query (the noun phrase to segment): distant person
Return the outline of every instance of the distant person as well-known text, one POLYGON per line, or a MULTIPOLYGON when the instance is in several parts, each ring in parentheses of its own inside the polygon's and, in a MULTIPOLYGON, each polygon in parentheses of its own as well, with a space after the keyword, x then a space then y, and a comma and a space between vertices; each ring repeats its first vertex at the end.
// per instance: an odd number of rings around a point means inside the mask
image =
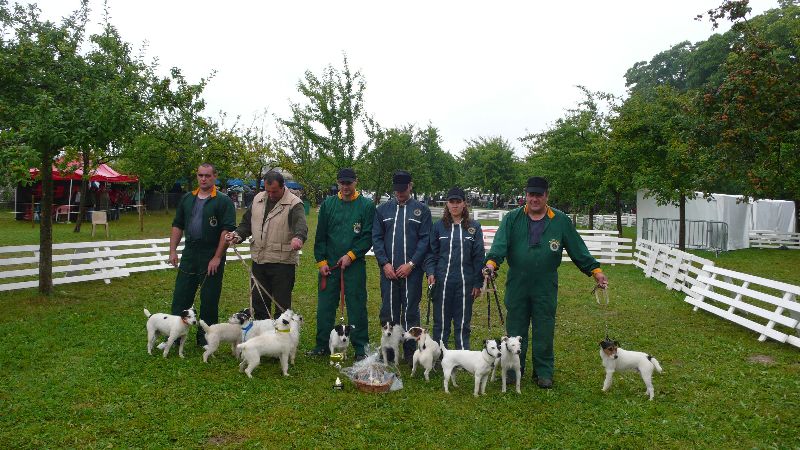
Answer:
MULTIPOLYGON (((216 169, 209 163, 202 163, 197 170, 198 188, 182 197, 178 203, 175 217, 173 221, 170 240, 169 263, 179 268, 176 278, 172 304, 172 314, 179 315, 182 310, 192 308, 198 287, 200 288, 200 318, 210 325, 218 322, 218 306, 222 285, 225 264, 226 232, 236 230, 235 209, 229 197, 218 193, 215 183, 217 175, 216 169), (184 249, 178 265, 177 247, 185 233, 184 249)), ((199 347, 206 344, 203 328, 198 328, 196 341, 199 347)))

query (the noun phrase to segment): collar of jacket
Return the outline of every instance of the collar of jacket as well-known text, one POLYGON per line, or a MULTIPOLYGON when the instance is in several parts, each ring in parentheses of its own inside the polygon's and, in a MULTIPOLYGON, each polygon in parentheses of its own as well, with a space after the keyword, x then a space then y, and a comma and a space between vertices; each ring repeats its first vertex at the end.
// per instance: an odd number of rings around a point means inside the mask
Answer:
MULTIPOLYGON (((210 197, 212 198, 216 196, 217 192, 216 186, 212 186, 211 194, 210 197)), ((197 196, 200 190, 199 186, 198 188, 192 191, 192 195, 193 195, 197 196)))
MULTIPOLYGON (((549 206, 548 204, 547 209, 547 216, 549 219, 553 219, 555 215, 555 214, 549 206)), ((527 203, 524 207, 524 212, 527 216, 528 210, 528 208, 527 203)))
MULTIPOLYGON (((352 201, 358 198, 360 194, 359 193, 358 191, 355 191, 352 198, 349 200, 352 201)), ((336 195, 338 195, 338 198, 343 200, 343 197, 341 192, 340 192, 336 195)))

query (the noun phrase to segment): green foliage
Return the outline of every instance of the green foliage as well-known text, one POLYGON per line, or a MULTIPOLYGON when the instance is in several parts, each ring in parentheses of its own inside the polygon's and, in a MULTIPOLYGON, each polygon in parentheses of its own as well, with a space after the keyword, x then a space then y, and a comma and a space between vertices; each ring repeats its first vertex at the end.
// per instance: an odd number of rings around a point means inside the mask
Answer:
POLYGON ((423 156, 419 145, 414 138, 414 131, 411 125, 404 128, 393 128, 386 130, 380 130, 374 137, 374 149, 364 155, 357 165, 357 172, 359 176, 359 186, 365 190, 374 191, 376 203, 383 194, 392 194, 392 173, 397 170, 405 170, 411 173, 414 179, 414 190, 417 190, 417 184, 421 178, 424 182, 427 172, 423 163, 423 156))
POLYGON ((507 197, 519 193, 524 185, 523 180, 522 165, 516 156, 513 148, 509 142, 503 138, 499 137, 479 137, 468 142, 468 147, 461 153, 464 167, 464 179, 465 187, 475 189, 480 192, 493 194, 495 204, 500 196, 507 197))
POLYGON ((426 170, 418 176, 415 173, 415 192, 433 194, 444 192, 454 186, 461 186, 463 182, 463 171, 460 162, 451 154, 441 149, 441 139, 438 129, 429 123, 427 127, 417 132, 416 136, 422 155, 422 168, 426 170))
MULTIPOLYGON (((352 72, 348 65, 347 57, 344 56, 342 70, 329 65, 319 77, 310 71, 306 71, 304 79, 298 82, 297 89, 304 97, 304 103, 291 103, 291 117, 280 122, 288 129, 282 133, 285 139, 281 149, 284 153, 284 160, 291 160, 295 168, 302 163, 309 163, 321 177, 309 174, 304 170, 294 176, 304 185, 318 183, 320 177, 328 183, 333 183, 337 169, 348 167, 353 167, 358 157, 364 153, 368 143, 357 144, 357 126, 367 126, 368 120, 364 109, 363 94, 366 84, 360 72, 352 72)), ((315 184, 319 189, 323 184, 315 184)))

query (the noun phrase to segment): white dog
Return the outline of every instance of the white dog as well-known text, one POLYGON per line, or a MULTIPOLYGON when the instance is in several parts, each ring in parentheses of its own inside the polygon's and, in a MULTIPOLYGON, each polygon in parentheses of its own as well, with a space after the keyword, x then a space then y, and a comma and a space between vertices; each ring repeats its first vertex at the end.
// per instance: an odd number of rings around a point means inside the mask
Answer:
MULTIPOLYGON (((501 354, 499 367, 501 371, 502 387, 501 391, 505 394, 507 386, 507 376, 509 371, 514 371, 516 378, 516 392, 521 393, 520 387, 521 375, 520 352, 521 354, 521 336, 512 337, 504 336, 502 337, 499 347, 501 354)), ((497 363, 492 371, 491 381, 494 381, 497 363)))
MULTIPOLYGON (((444 342, 440 343, 442 349, 443 357, 441 362, 444 376, 444 389, 446 393, 450 393, 448 387, 453 370, 457 367, 461 367, 473 374, 475 379, 474 396, 477 397, 481 394, 485 394, 485 387, 496 361, 501 355, 495 340, 485 340, 484 347, 481 351, 461 350, 447 350, 444 346, 444 342)), ((453 386, 457 387, 454 376, 453 378, 453 386)))
POLYGON ((235 346, 242 342, 242 336, 241 327, 249 318, 249 314, 239 313, 232 314, 227 323, 222 323, 214 324, 209 326, 202 319, 198 322, 205 332, 205 336, 207 343, 204 347, 205 351, 203 355, 203 360, 207 363, 209 357, 218 349, 221 342, 230 342, 233 354, 238 360, 239 352, 235 346))
POLYGON ((414 339, 417 343, 417 348, 413 354, 411 375, 413 378, 418 364, 424 367, 424 376, 426 381, 429 381, 429 375, 431 371, 435 366, 441 355, 440 345, 435 342, 428 334, 425 329, 418 327, 412 327, 402 336, 406 339, 414 339))
POLYGON ((346 359, 350 333, 356 327, 353 325, 343 325, 339 324, 334 327, 329 336, 329 348, 330 354, 341 352, 343 355, 343 359, 346 359))
POLYGON ((246 342, 250 338, 266 333, 270 333, 275 330, 277 321, 285 319, 287 320, 291 320, 293 314, 291 310, 286 310, 276 319, 271 319, 251 320, 242 324, 241 330, 242 334, 242 342, 246 342))
POLYGON ((403 331, 402 326, 393 322, 387 322, 382 325, 381 344, 381 352, 384 363, 389 365, 388 352, 390 349, 393 353, 393 361, 396 368, 400 357, 399 351, 400 345, 403 339, 403 331))
POLYGON ((163 349, 163 358, 167 357, 171 347, 176 339, 180 339, 178 351, 180 358, 184 357, 183 351, 187 333, 191 325, 197 324, 196 314, 194 309, 189 309, 185 310, 179 315, 173 315, 161 313, 152 314, 144 307, 144 313, 148 320, 146 325, 148 337, 147 348, 148 354, 152 354, 152 350, 158 335, 163 335, 168 337, 163 349))
POLYGON ((635 370, 639 372, 646 386, 649 399, 653 401, 654 395, 654 390, 652 382, 652 375, 655 368, 659 373, 664 372, 657 359, 646 353, 631 351, 627 351, 619 347, 619 342, 606 339, 600 342, 600 354, 606 375, 602 391, 605 392, 609 390, 612 384, 612 378, 615 371, 635 370))
POLYGON ((240 372, 244 371, 248 377, 252 378, 252 372, 260 363, 261 356, 266 356, 279 358, 283 375, 288 377, 288 371, 289 359, 292 347, 292 341, 290 329, 290 321, 285 319, 280 319, 277 323, 274 332, 270 333, 268 332, 251 338, 237 346, 241 353, 242 360, 239 366, 240 372))

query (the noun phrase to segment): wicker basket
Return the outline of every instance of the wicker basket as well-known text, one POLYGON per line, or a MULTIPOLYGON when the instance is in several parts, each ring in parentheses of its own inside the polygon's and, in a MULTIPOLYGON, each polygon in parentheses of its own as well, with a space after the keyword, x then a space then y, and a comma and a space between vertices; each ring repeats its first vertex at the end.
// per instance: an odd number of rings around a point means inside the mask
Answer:
POLYGON ((354 380, 357 389, 363 392, 374 393, 384 393, 389 391, 394 380, 391 377, 388 381, 382 384, 371 384, 367 382, 358 379, 354 380))

